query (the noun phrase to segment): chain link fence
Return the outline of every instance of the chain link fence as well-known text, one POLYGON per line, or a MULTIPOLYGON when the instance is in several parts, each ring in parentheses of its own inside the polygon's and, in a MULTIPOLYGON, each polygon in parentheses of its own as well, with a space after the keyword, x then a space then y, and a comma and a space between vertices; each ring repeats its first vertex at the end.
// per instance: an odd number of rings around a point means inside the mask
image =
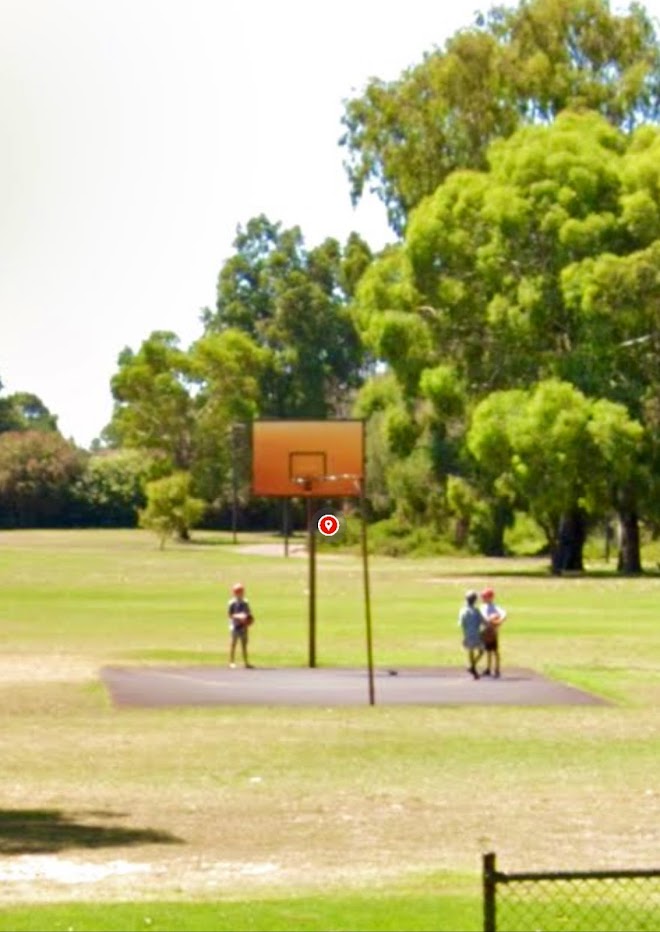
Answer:
POLYGON ((559 932, 566 929, 572 932, 660 932, 660 869, 640 870, 530 873, 505 873, 497 870, 495 854, 490 853, 483 856, 484 932, 559 932))

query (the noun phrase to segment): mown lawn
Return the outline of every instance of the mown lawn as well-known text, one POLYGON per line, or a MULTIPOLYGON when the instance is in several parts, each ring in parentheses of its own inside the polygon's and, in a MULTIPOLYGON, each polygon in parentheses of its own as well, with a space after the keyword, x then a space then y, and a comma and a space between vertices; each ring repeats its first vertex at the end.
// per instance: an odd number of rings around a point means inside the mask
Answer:
MULTIPOLYGON (((269 929, 409 929, 480 928, 479 870, 483 852, 494 849, 503 870, 657 866, 660 816, 657 764, 659 758, 660 642, 657 618, 659 578, 620 579, 608 573, 563 580, 548 578, 543 561, 370 559, 376 665, 463 664, 456 618, 465 588, 491 583, 510 614, 503 635, 503 664, 531 667, 611 699, 611 706, 551 708, 219 708, 118 711, 111 706, 97 675, 104 663, 226 663, 227 634, 224 610, 231 582, 245 582, 257 619, 251 640, 255 664, 307 665, 307 565, 304 557, 252 554, 214 534, 161 552, 145 532, 71 532, 0 533, 1 704, 0 929, 56 928, 269 929), (108 873, 94 882, 55 880, 51 865, 75 872, 91 865, 108 873), (16 880, 19 865, 28 879, 16 880)), ((364 665, 365 659, 361 564, 352 555, 319 556, 318 663, 364 665)))

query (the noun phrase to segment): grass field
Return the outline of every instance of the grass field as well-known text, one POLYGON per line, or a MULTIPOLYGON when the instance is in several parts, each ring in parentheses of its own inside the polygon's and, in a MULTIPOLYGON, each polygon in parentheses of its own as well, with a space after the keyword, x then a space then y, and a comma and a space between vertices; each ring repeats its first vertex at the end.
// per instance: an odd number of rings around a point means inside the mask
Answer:
MULTIPOLYGON (((659 867, 660 578, 620 579, 599 565, 593 575, 572 579, 548 578, 543 560, 372 559, 370 564, 376 666, 464 664, 455 617, 466 588, 491 583, 510 614, 503 635, 503 665, 527 666, 610 699, 610 706, 549 708, 463 707, 113 709, 97 675, 103 664, 226 663, 227 632, 224 614, 230 584, 242 579, 258 619, 251 638, 254 663, 306 666, 307 561, 300 555, 254 553, 255 541, 242 535, 238 548, 221 535, 199 534, 194 542, 159 551, 153 537, 140 531, 0 532, 0 699, 2 763, 0 770, 0 929, 480 929, 480 869, 482 853, 493 849, 503 870, 659 867)), ((318 558, 318 665, 365 664, 361 565, 355 556, 332 553, 318 558)))

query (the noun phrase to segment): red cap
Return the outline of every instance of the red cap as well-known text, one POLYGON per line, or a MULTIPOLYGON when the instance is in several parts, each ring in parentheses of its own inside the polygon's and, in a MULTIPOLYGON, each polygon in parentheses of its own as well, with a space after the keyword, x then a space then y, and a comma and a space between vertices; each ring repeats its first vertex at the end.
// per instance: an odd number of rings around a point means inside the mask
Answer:
POLYGON ((232 591, 235 593, 244 591, 244 587, 241 583, 237 583, 232 587, 232 591))
POLYGON ((486 588, 481 593, 481 598, 487 600, 491 600, 494 596, 494 590, 490 588, 486 588))

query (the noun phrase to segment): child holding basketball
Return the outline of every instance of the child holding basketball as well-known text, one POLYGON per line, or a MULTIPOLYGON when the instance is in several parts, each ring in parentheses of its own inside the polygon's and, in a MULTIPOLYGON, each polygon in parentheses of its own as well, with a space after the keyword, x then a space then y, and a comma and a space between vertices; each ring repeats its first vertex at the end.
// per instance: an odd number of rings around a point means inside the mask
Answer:
POLYGON ((248 669, 254 669, 248 660, 248 628, 254 621, 248 601, 245 597, 244 585, 237 583, 232 588, 232 596, 228 604, 228 611, 230 634, 230 643, 229 666, 235 668, 236 645, 240 642, 244 666, 248 669))
POLYGON ((485 622, 485 626, 482 632, 482 641, 486 652, 487 666, 481 675, 500 677, 499 628, 506 618, 506 611, 501 607, 495 604, 494 600, 495 594, 493 589, 487 588, 482 591, 481 596, 482 603, 481 611, 485 622))

